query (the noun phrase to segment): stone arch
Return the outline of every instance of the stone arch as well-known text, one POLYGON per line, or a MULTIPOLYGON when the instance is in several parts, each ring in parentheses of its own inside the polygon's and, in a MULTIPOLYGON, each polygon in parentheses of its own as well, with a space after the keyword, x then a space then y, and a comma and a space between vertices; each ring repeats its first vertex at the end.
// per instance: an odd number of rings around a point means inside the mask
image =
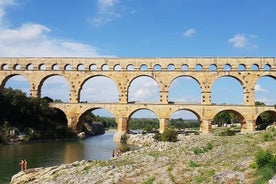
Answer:
MULTIPOLYGON (((158 124, 160 128, 159 119, 159 118, 156 112, 154 110, 144 107, 146 108, 139 108, 132 110, 127 118, 127 123, 126 127, 128 131, 129 127, 129 123, 131 119, 132 118, 136 118, 132 116, 135 115, 133 114, 143 111, 147 111, 151 113, 151 118, 153 118, 152 116, 156 117, 157 121, 158 119, 158 124)), ((148 115, 143 115, 143 117, 150 118, 146 116, 148 115)))
POLYGON ((158 71, 163 69, 162 68, 160 64, 155 64, 153 68, 154 71, 158 71))
POLYGON ((71 64, 67 64, 64 66, 64 70, 72 71, 71 70, 73 69, 71 64))
POLYGON ((175 70, 175 65, 171 63, 171 65, 170 63, 167 67, 167 70, 171 70, 169 71, 175 70))
POLYGON ((251 69, 254 71, 258 71, 259 69, 259 65, 257 64, 253 64, 251 69))
POLYGON ((59 65, 56 63, 52 65, 51 70, 59 70, 59 65))
POLYGON ((122 68, 120 64, 116 64, 116 66, 115 64, 113 70, 118 71, 120 71, 122 68))
POLYGON ((179 111, 185 110, 183 111, 188 111, 194 114, 199 121, 201 118, 200 113, 195 111, 195 110, 190 109, 186 108, 180 108, 172 112, 171 113, 169 117, 171 118, 173 115, 179 111))
POLYGON ((32 63, 28 63, 26 66, 26 69, 29 70, 33 70, 34 68, 33 64, 32 63))
POLYGON ((9 69, 9 65, 5 63, 1 65, 1 70, 8 70, 9 69))
POLYGON ((276 104, 276 97, 275 93, 276 85, 276 76, 270 75, 264 75, 266 74, 259 76, 259 78, 255 81, 254 90, 254 100, 257 101, 265 103, 267 105, 272 105, 276 104))
POLYGON ((270 71, 271 69, 271 65, 269 64, 265 64, 263 68, 264 71, 270 71))
POLYGON ((231 65, 227 63, 227 64, 224 65, 223 70, 226 71, 231 71, 232 70, 232 66, 231 65))
MULTIPOLYGON (((20 76, 20 77, 24 78, 23 80, 27 81, 28 87, 26 87, 30 90, 26 91, 28 90, 25 91, 26 93, 28 95, 30 94, 31 84, 29 79, 25 76, 21 74, 13 74, 6 76, 2 82, 1 80, 0 89, 3 89, 9 80, 13 78, 14 77, 20 76)), ((21 88, 23 86, 19 86, 21 87, 17 89, 20 89, 23 91, 21 88)), ((22 81, 20 81, 20 84, 22 84, 22 81)))
POLYGON ((77 65, 77 70, 80 71, 84 71, 85 69, 85 67, 82 63, 77 65))
POLYGON ((93 63, 93 65, 92 63, 89 67, 89 70, 92 71, 97 70, 97 65, 93 63))
POLYGON ((217 71, 217 65, 216 64, 213 64, 209 65, 209 71, 217 71))
POLYGON ((234 114, 235 116, 234 122, 231 122, 237 125, 240 125, 242 131, 247 129, 246 124, 246 120, 244 116, 239 112, 237 110, 229 109, 220 109, 220 110, 214 113, 212 119, 212 124, 216 115, 222 112, 226 112, 234 114))
POLYGON ((262 111, 258 113, 255 114, 254 118, 257 122, 257 118, 263 113, 266 112, 270 114, 274 120, 275 124, 276 122, 276 109, 275 111, 269 110, 265 111, 262 111))
POLYGON ((101 66, 101 70, 109 70, 109 68, 108 64, 104 64, 101 66))
POLYGON ((245 71, 246 70, 246 66, 243 64, 239 64, 238 69, 240 71, 245 71))
POLYGON ((185 64, 183 64, 181 68, 183 71, 188 71, 189 69, 189 65, 185 64))
MULTIPOLYGON (((80 114, 77 119, 77 123, 74 128, 75 128, 77 132, 80 132, 84 123, 84 122, 83 118, 89 113, 90 113, 95 110, 103 109, 107 111, 115 118, 114 114, 116 114, 109 109, 104 108, 100 107, 95 107, 93 108, 86 109, 81 113, 80 114)), ((116 120, 115 122, 117 123, 116 120)))
MULTIPOLYGON (((78 92, 78 99, 83 102, 87 102, 89 101, 85 99, 87 98, 84 98, 81 96, 86 94, 81 94, 84 86, 90 79, 94 79, 100 77, 104 77, 105 82, 112 82, 114 85, 115 89, 117 93, 117 95, 116 100, 114 95, 112 96, 111 96, 114 92, 114 91, 113 87, 110 85, 108 85, 108 87, 112 87, 112 89, 110 90, 106 90, 106 93, 113 93, 108 95, 110 99, 114 97, 114 100, 110 100, 106 101, 104 100, 100 102, 118 102, 119 100, 119 89, 117 83, 111 78, 105 75, 93 75, 95 76, 91 76, 85 79, 80 86, 80 88, 78 92)), ((106 86, 102 86, 103 84, 103 80, 99 81, 99 80, 97 81, 93 81, 95 82, 99 82, 98 86, 105 87, 107 86, 105 85, 106 86)), ((99 95, 102 95, 102 93, 99 93, 99 95)), ((97 84, 94 85, 97 86, 97 84)))
MULTIPOLYGON (((217 83, 218 83, 223 79, 227 80, 232 79, 230 80, 234 79, 234 81, 237 81, 241 88, 241 94, 239 93, 235 95, 241 95, 242 98, 241 98, 239 103, 228 103, 231 104, 242 104, 246 101, 245 100, 243 95, 245 91, 245 86, 242 80, 237 77, 233 75, 223 75, 221 76, 217 76, 212 82, 210 86, 211 86, 211 102, 213 103, 217 103, 215 99, 214 101, 214 90, 218 90, 214 88, 217 83)), ((226 98, 225 94, 229 94, 234 95, 233 91, 229 91, 229 89, 225 89, 227 86, 227 88, 229 87, 229 83, 225 83, 225 81, 223 84, 219 84, 220 86, 225 85, 225 87, 220 89, 225 91, 217 92, 215 92, 224 96, 220 98, 226 99, 226 98)), ((225 103, 224 101, 223 103, 225 103)), ((235 99, 236 101, 236 98, 235 99)))
POLYGON ((128 64, 126 69, 129 70, 134 70, 135 68, 133 64, 129 64, 129 66, 128 64))
POLYGON ((47 66, 43 63, 38 66, 39 70, 47 70, 47 66))
POLYGON ((21 70, 21 65, 19 64, 15 64, 14 66, 14 70, 21 70))
MULTIPOLYGON (((40 81, 38 87, 38 94, 41 98, 42 92, 42 88, 45 83, 45 81, 52 77, 53 77, 57 76, 62 78, 63 81, 64 79, 64 83, 65 81, 68 87, 68 99, 69 97, 68 101, 70 101, 70 86, 67 78, 64 76, 57 74, 49 74, 51 75, 44 76, 40 81)), ((51 90, 56 92, 55 93, 57 96, 57 90, 51 90)), ((56 83, 58 82, 57 80, 56 83)), ((63 95, 64 97, 64 92, 63 95)))
POLYGON ((143 71, 148 70, 148 66, 146 64, 142 64, 140 67, 140 71, 141 70, 143 71))
POLYGON ((196 64, 195 69, 195 71, 202 71, 203 67, 202 64, 196 64))
MULTIPOLYGON (((150 99, 155 102, 159 102, 160 100, 160 85, 158 81, 153 77, 148 75, 138 75, 129 80, 129 82, 127 86, 127 96, 128 102, 137 101, 144 101, 142 100, 136 100, 135 96, 134 99, 130 98, 131 95, 135 95, 135 94, 131 94, 135 92, 131 90, 133 86, 131 85, 138 79, 142 77, 146 77, 146 78, 151 80, 155 82, 156 83, 149 83, 151 82, 146 83, 144 79, 143 81, 143 85, 151 89, 152 90, 155 88, 153 87, 158 87, 158 100, 153 98, 150 99), (153 86, 150 86, 151 85, 153 86)), ((140 88, 137 90, 136 91, 136 95, 142 92, 140 88)), ((145 92, 144 100, 147 96, 145 95, 150 95, 147 91, 143 91, 145 92)), ((157 91, 154 92, 157 93, 157 91)), ((149 100, 145 101, 148 102, 148 101, 149 100)))
MULTIPOLYGON (((173 92, 171 91, 174 83, 178 81, 176 80, 189 80, 193 79, 192 80, 191 82, 187 81, 184 81, 186 85, 187 82, 187 87, 185 91, 187 92, 187 90, 193 90, 194 88, 188 88, 188 86, 194 83, 195 81, 197 86, 194 87, 196 88, 198 86, 200 91, 199 92, 198 97, 196 97, 200 99, 198 100, 200 101, 196 102, 195 98, 194 101, 193 99, 190 95, 189 100, 190 98, 189 102, 195 101, 193 102, 200 103, 201 95, 202 88, 200 83, 197 79, 192 76, 186 75, 181 75, 174 78, 174 79, 170 81, 168 89, 168 98, 169 102, 184 102, 186 101, 178 100, 173 100, 171 95, 172 95, 173 92), (192 101, 190 101, 191 99, 192 101)), ((176 85, 178 86, 178 90, 179 92, 179 87, 183 86, 183 82, 182 81, 181 85, 176 85)), ((191 93, 192 95, 192 92, 190 91, 191 93)), ((188 102, 187 99, 186 102, 188 102)), ((181 92, 183 92, 182 90, 181 92)))

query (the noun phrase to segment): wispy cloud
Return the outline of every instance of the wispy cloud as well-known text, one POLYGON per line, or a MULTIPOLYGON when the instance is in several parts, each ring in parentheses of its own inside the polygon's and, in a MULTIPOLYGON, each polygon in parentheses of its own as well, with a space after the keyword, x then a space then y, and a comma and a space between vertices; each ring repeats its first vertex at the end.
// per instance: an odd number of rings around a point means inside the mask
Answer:
POLYGON ((40 24, 24 23, 17 28, 9 28, 8 24, 6 23, 5 18, 6 13, 4 8, 8 6, 16 5, 15 1, 11 0, 1 0, 0 3, 0 57, 13 57, 36 56, 40 57, 47 56, 53 56, 82 57, 84 56, 89 57, 99 57, 104 56, 99 53, 97 48, 90 45, 85 44, 69 40, 59 40, 54 38, 49 35, 52 33, 50 28, 40 24))
POLYGON ((243 34, 237 34, 233 36, 233 37, 228 40, 228 41, 234 48, 245 49, 249 49, 258 48, 258 46, 257 45, 252 43, 253 41, 256 37, 255 35, 248 35, 241 33, 243 34))
POLYGON ((98 10, 96 15, 91 21, 92 24, 96 26, 100 26, 112 21, 121 17, 121 15, 119 11, 118 10, 118 5, 120 0, 97 0, 98 6, 98 10))
POLYGON ((190 28, 192 29, 189 29, 184 32, 183 33, 182 35, 187 38, 193 37, 196 33, 196 30, 194 28, 190 28))
POLYGON ((262 85, 257 84, 255 86, 255 92, 266 92, 268 91, 260 86, 262 85))

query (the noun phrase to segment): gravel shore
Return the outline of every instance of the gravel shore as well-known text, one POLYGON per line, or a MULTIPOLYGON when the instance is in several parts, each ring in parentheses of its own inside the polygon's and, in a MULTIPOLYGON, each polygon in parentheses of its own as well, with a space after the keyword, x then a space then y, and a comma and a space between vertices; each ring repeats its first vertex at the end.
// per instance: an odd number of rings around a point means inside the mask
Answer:
POLYGON ((252 167, 254 163, 254 155, 258 150, 272 148, 276 146, 274 136, 272 141, 263 141, 263 134, 266 132, 257 132, 250 134, 238 134, 234 136, 216 136, 212 134, 188 135, 178 135, 178 142, 157 142, 152 138, 153 134, 137 135, 129 135, 128 143, 139 145, 141 149, 130 151, 106 161, 79 161, 69 164, 65 164, 58 166, 43 168, 35 168, 29 169, 25 172, 20 172, 12 177, 11 184, 32 183, 42 183, 46 184, 63 183, 93 184, 100 183, 104 183, 108 184, 113 183, 127 184, 132 183, 143 183, 147 184, 154 183, 163 183, 165 184, 176 183, 252 183, 256 178, 256 168, 252 167))

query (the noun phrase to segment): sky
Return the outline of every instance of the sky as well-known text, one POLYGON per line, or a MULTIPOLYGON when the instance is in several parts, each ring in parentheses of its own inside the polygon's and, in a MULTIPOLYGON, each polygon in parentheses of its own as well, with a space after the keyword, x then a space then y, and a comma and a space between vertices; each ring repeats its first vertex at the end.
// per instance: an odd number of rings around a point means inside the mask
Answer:
MULTIPOLYGON (((275 57, 276 49, 276 0, 270 0, 263 1, 259 0, 170 0, 56 0, 0 0, 0 57, 48 56, 57 57, 182 57, 275 57)), ((223 78, 215 82, 213 103, 230 103, 241 104, 243 99, 242 88, 238 82, 231 78, 223 78)), ((188 101, 194 103, 200 103, 200 94, 197 84, 189 78, 182 78, 172 83, 172 92, 169 96, 170 101, 188 101)), ((130 100, 138 101, 156 100, 155 96, 159 88, 151 78, 134 81, 131 91, 130 100)), ((259 80, 255 87, 255 99, 270 104, 276 104, 276 84, 275 79, 266 77, 259 80)), ((105 84, 112 87, 112 81, 104 78, 88 81, 83 88, 81 100, 85 101, 96 100, 95 96, 101 91, 111 91, 105 87, 101 88, 96 84, 105 84)), ((68 86, 63 78, 49 78, 43 86, 42 96, 51 96, 52 88, 60 88, 66 91, 68 86)), ((22 85, 24 79, 17 77, 11 79, 6 83, 6 87, 27 88, 22 85)), ((107 96, 115 96, 100 92, 101 96, 96 98, 102 101, 107 96)), ((57 98, 67 98, 62 90, 58 93, 55 89, 55 95, 61 94, 57 98)), ((117 101, 113 97, 110 101, 117 101)))

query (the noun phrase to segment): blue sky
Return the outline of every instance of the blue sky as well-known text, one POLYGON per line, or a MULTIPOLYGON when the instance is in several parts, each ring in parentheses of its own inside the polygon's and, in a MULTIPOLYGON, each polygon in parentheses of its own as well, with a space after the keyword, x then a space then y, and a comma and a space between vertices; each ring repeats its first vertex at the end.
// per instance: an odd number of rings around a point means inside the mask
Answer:
MULTIPOLYGON (((93 0, 0 0, 0 57, 29 56, 66 56, 89 57, 190 57, 207 56, 218 57, 223 56, 232 57, 236 56, 265 57, 275 57, 276 49, 276 1, 272 0, 233 0, 229 1, 213 0, 93 0)), ((211 99, 217 103, 227 102, 237 98, 236 103, 241 103, 243 94, 236 80, 230 80, 234 85, 229 87, 228 79, 216 81, 215 94, 211 99), (231 88, 231 94, 220 96, 227 93, 231 88)), ((173 82, 174 89, 170 97, 171 100, 190 100, 195 103, 199 101, 197 87, 192 81, 184 78, 173 82), (177 83, 195 86, 189 90, 180 87, 177 83)), ((276 90, 275 79, 266 78, 260 80, 256 85, 255 99, 270 104, 276 104, 276 98, 274 94, 276 90)), ((155 84, 149 78, 146 87, 138 81, 131 90, 133 100, 143 100, 152 99, 156 92, 156 88, 152 88, 155 84)), ((88 84, 84 92, 83 100, 90 99, 85 94, 95 94, 99 92, 88 84)), ((21 77, 9 80, 6 86, 19 87, 18 81, 22 81, 21 77)), ((66 82, 53 84, 54 79, 49 79, 49 85, 56 85, 66 90, 66 82)), ((45 87, 45 95, 49 95, 51 90, 47 93, 47 87, 45 87)))

